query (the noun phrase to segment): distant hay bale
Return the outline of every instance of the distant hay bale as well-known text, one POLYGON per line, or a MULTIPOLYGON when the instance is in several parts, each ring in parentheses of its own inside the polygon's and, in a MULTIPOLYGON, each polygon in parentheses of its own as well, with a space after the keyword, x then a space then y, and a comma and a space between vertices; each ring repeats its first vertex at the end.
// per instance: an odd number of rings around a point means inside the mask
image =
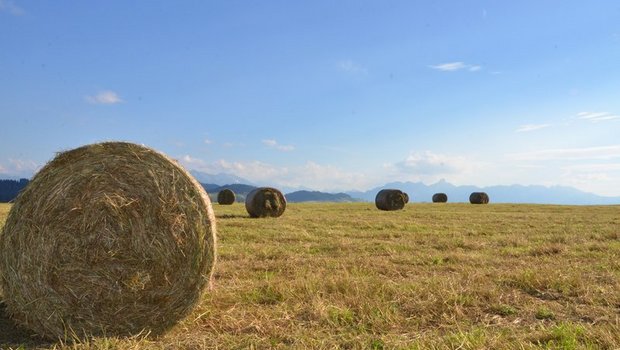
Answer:
POLYGON ((218 193, 217 200, 218 204, 223 205, 231 205, 235 202, 236 196, 235 198, 235 193, 230 189, 227 188, 222 190, 218 193))
POLYGON ((469 200, 471 204, 485 204, 489 203, 489 196, 484 192, 474 192, 470 194, 469 200))
POLYGON ((376 207, 381 210, 391 211, 392 210, 399 210, 404 208, 406 202, 404 193, 400 190, 396 189, 383 189, 377 193, 375 200, 376 207))
POLYGON ((435 193, 432 197, 432 202, 435 203, 445 203, 448 201, 448 197, 447 194, 443 193, 435 193))
POLYGON ((0 284, 7 310, 16 323, 46 338, 135 335, 144 330, 154 335, 163 333, 188 314, 199 301, 210 279, 215 259, 215 219, 209 198, 200 185, 179 165, 164 155, 146 147, 124 142, 107 142, 85 146, 59 154, 38 173, 16 199, 0 236, 0 284))
POLYGON ((402 191, 404 198, 405 203, 406 205, 409 201, 409 195, 407 193, 403 192, 402 191))
POLYGON ((246 209, 250 216, 254 218, 265 217, 278 217, 282 215, 286 208, 286 200, 282 192, 274 188, 268 187, 261 187, 253 190, 246 196, 245 203, 246 209))

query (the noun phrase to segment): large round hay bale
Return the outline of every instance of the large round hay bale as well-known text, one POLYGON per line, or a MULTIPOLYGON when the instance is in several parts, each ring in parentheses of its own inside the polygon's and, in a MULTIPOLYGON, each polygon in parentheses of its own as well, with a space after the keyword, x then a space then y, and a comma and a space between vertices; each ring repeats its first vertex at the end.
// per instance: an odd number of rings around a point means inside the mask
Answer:
POLYGON ((435 203, 445 203, 448 201, 448 197, 447 194, 443 193, 435 193, 432 197, 432 202, 435 203))
POLYGON ((405 204, 407 204, 409 201, 409 195, 407 193, 403 192, 402 193, 404 197, 405 204))
POLYGON ((402 191, 397 189, 383 189, 377 193, 375 200, 376 207, 381 210, 391 211, 392 210, 399 210, 404 208, 405 204, 405 197, 402 191))
POLYGON ((85 146, 59 154, 39 172, 17 198, 7 218, 0 240, 0 283, 8 312, 18 324, 48 338, 134 335, 144 330, 156 334, 163 333, 188 314, 199 301, 209 281, 215 261, 215 220, 209 198, 200 185, 179 165, 164 155, 146 147, 124 142, 107 142, 85 146))
POLYGON ((485 204, 489 203, 489 196, 484 192, 474 192, 470 194, 469 200, 471 204, 485 204))
POLYGON ((235 194, 231 189, 225 188, 219 192, 217 198, 218 204, 223 205, 231 205, 234 203, 236 198, 235 194))
POLYGON ((282 215, 286 208, 286 200, 282 192, 277 189, 269 187, 261 187, 253 190, 246 196, 245 203, 246 209, 250 216, 254 218, 265 217, 278 217, 282 215))

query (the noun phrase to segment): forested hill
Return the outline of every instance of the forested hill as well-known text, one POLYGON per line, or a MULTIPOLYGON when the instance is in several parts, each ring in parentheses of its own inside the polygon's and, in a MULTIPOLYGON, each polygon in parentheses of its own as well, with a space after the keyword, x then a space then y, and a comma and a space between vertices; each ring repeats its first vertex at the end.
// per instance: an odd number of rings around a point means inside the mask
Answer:
POLYGON ((8 202, 14 199, 21 190, 28 184, 29 180, 27 179, 21 179, 19 180, 0 180, 0 202, 8 202))

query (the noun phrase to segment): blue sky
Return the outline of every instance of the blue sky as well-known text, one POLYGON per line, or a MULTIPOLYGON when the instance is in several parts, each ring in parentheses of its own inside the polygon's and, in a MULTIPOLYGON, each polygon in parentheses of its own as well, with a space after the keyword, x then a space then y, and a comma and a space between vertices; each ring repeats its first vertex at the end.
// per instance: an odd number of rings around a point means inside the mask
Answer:
POLYGON ((189 168, 212 173, 232 173, 260 184, 330 190, 366 189, 392 181, 422 181, 429 184, 443 178, 452 183, 477 185, 520 184, 565 185, 604 195, 620 195, 620 1, 319 1, 305 2, 279 1, 109 1, 93 2, 0 0, 0 177, 29 176, 58 152, 97 141, 122 140, 144 144, 169 154, 189 168))

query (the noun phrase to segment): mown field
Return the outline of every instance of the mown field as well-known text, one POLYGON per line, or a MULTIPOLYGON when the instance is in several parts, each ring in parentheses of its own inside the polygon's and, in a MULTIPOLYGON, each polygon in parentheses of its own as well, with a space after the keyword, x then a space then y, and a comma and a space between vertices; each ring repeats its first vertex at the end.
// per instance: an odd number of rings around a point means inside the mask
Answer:
MULTIPOLYGON (((99 338, 76 344, 49 343, 30 337, 28 333, 15 328, 0 306, 0 348, 113 349, 246 349, 283 348, 344 349, 539 349, 620 349, 620 206, 580 206, 433 204, 410 204, 400 212, 381 212, 369 203, 349 204, 291 204, 280 219, 249 219, 242 204, 214 206, 218 219, 219 255, 215 276, 215 285, 192 315, 163 337, 156 339, 138 337, 130 339, 99 338)), ((0 204, 0 226, 10 206, 0 204)))

